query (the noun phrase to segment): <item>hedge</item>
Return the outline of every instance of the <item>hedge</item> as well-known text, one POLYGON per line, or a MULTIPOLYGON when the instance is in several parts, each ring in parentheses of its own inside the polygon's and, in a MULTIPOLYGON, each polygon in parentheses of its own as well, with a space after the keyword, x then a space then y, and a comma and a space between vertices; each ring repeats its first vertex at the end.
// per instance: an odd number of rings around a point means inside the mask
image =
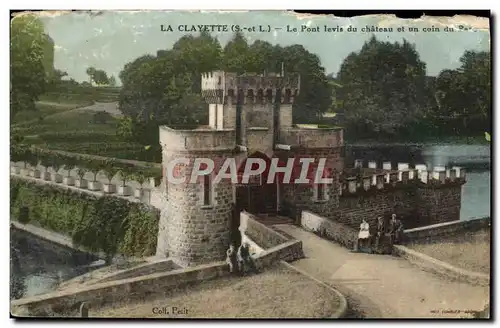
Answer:
POLYGON ((108 131, 96 132, 92 131, 88 132, 78 131, 73 132, 47 132, 39 133, 37 137, 45 142, 49 143, 56 142, 64 142, 68 143, 77 142, 103 142, 104 140, 107 142, 116 142, 120 140, 116 135, 108 131))
POLYGON ((137 256, 142 257, 154 255, 156 248, 158 230, 159 210, 141 203, 134 203, 117 197, 103 196, 99 197, 85 193, 24 180, 12 176, 10 182, 10 201, 11 219, 19 220, 19 214, 27 209, 28 215, 22 222, 30 223, 71 237, 74 244, 92 252, 103 252, 108 255, 122 254, 128 256, 137 256))

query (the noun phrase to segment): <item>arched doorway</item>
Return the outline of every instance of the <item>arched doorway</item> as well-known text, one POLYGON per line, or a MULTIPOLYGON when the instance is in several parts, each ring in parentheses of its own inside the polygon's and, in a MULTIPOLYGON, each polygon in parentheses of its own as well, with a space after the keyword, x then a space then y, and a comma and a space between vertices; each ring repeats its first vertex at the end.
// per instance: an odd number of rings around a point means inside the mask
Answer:
MULTIPOLYGON (((242 210, 255 214, 276 214, 277 210, 277 184, 276 180, 270 183, 267 183, 268 176, 271 165, 271 159, 263 153, 259 152, 255 152, 244 160, 238 168, 238 176, 239 182, 236 187, 236 206, 238 213, 242 210), (242 183, 242 178, 247 162, 249 158, 259 158, 265 161, 266 167, 265 171, 259 177, 253 176, 250 178, 249 183, 242 183)), ((252 167, 252 169, 256 169, 258 167, 252 167)))

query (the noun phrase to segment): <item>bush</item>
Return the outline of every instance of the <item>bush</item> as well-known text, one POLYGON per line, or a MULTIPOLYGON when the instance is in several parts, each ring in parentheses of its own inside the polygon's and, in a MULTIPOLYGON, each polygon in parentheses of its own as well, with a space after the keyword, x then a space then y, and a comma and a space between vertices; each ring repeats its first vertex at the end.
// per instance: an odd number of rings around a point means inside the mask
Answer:
POLYGON ((76 131, 74 132, 46 132, 38 134, 38 138, 46 143, 55 143, 59 142, 70 143, 77 143, 98 142, 104 144, 103 141, 104 139, 107 143, 111 142, 118 141, 118 137, 114 134, 104 132, 90 131, 92 132, 76 131))
POLYGON ((73 237, 73 243, 93 252, 103 252, 109 255, 114 255, 118 252, 128 256, 149 256, 155 253, 158 229, 159 211, 144 204, 129 202, 127 200, 115 197, 98 197, 85 193, 35 183, 18 178, 11 177, 11 212, 14 219, 19 218, 28 208, 28 215, 24 217, 30 222, 43 228, 73 237))
POLYGON ((100 111, 100 112, 95 113, 93 117, 93 123, 98 124, 105 124, 109 121, 114 119, 114 117, 110 114, 109 113, 104 111, 100 111))

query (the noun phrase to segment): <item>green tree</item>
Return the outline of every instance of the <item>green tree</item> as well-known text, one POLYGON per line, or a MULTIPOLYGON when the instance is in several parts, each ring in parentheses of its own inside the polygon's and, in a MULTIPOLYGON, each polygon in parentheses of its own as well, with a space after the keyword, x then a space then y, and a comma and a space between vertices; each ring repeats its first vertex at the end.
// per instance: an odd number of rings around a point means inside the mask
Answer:
POLYGON ((491 109, 491 57, 489 52, 483 52, 465 51, 463 55, 460 59, 461 67, 455 70, 442 70, 436 80, 435 87, 436 91, 435 93, 438 105, 438 109, 436 123, 437 128, 448 134, 472 136, 470 135, 479 135, 486 131, 490 131, 491 109))
POLYGON ((266 72, 279 72, 281 63, 279 56, 279 52, 275 46, 265 41, 257 40, 251 45, 250 45, 246 53, 245 65, 245 69, 249 72, 261 73, 266 72))
POLYGON ((91 85, 94 80, 94 77, 96 70, 94 67, 90 67, 86 69, 86 73, 89 77, 89 82, 91 85))
POLYGON ((301 45, 293 45, 282 48, 277 48, 278 56, 277 62, 283 69, 285 74, 292 73, 296 73, 300 74, 300 94, 295 100, 293 107, 293 118, 295 122, 302 123, 308 123, 320 120, 321 115, 329 109, 332 103, 332 91, 324 69, 318 56, 308 51, 301 45))
POLYGON ((175 43, 172 50, 157 51, 157 57, 149 55, 140 57, 125 66, 119 75, 123 85, 120 93, 119 107, 124 116, 120 123, 119 134, 127 138, 131 138, 145 145, 159 145, 158 138, 158 125, 162 124, 175 125, 186 125, 203 124, 206 120, 206 105, 200 96, 201 86, 201 73, 218 69, 221 62, 221 48, 218 41, 207 33, 202 33, 198 36, 184 36, 175 43))
POLYGON ((93 78, 94 82, 99 85, 105 85, 109 84, 109 79, 106 72, 103 70, 96 70, 94 73, 93 78))
POLYGON ((343 87, 336 90, 337 100, 341 102, 345 112, 345 125, 350 133, 359 137, 392 137, 398 135, 412 135, 419 131, 416 124, 422 121, 426 114, 433 107, 431 92, 427 87, 426 80, 426 65, 420 58, 414 46, 405 40, 401 43, 382 42, 373 37, 365 43, 359 52, 354 52, 347 56, 342 64, 337 77, 339 83, 343 87))
POLYGON ((109 79, 109 85, 113 87, 115 87, 117 85, 116 78, 113 76, 112 75, 109 79))
POLYGON ((225 71, 231 72, 235 72, 239 74, 244 74, 247 70, 249 46, 245 38, 241 32, 237 32, 229 42, 225 45, 223 52, 223 64, 222 66, 225 71))
POLYGON ((40 94, 44 92, 47 80, 44 62, 45 55, 44 51, 47 41, 47 35, 44 34, 44 27, 39 18, 34 15, 18 15, 11 20, 10 43, 10 106, 11 116, 20 111, 25 110, 35 110, 35 102, 40 94))
POLYGON ((109 79, 106 72, 103 70, 96 69, 95 67, 90 67, 88 68, 87 68, 86 72, 89 77, 89 81, 90 83, 94 82, 99 85, 108 84, 109 84, 109 79))

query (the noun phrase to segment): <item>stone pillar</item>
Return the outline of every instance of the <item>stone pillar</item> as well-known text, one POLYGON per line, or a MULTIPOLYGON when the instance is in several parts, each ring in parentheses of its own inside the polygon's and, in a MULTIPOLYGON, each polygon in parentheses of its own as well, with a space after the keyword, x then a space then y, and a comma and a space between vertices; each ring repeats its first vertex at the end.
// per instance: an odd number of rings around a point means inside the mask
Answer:
POLYGON ((407 171, 403 171, 402 173, 401 171, 401 181, 404 183, 408 183, 409 179, 409 173, 411 172, 407 171))
POLYGON ((446 171, 433 171, 432 175, 433 179, 442 182, 440 183, 444 183, 446 176, 446 171))
POLYGON ((466 175, 466 173, 465 168, 455 166, 451 169, 455 169, 456 173, 456 176, 460 178, 461 179, 465 179, 466 175))
POLYGON ((456 170, 454 169, 450 169, 449 171, 448 169, 447 175, 450 179, 451 181, 455 181, 457 176, 456 174, 456 170))
POLYGON ((363 182, 363 188, 364 190, 368 190, 371 186, 371 182, 372 178, 369 176, 365 177, 364 176, 362 180, 363 182))
POLYGON ((347 178, 348 188, 349 193, 355 193, 357 189, 357 182, 355 177, 351 177, 353 178, 347 178))
POLYGON ((380 174, 376 175, 376 185, 377 189, 383 189, 384 185, 384 176, 383 174, 380 174))
POLYGON ((398 180, 398 172, 391 172, 389 175, 389 179, 392 184, 395 184, 398 180))
POLYGON ((420 171, 425 171, 427 170, 427 166, 424 164, 419 164, 415 165, 415 170, 420 171))
POLYGON ((419 172, 419 178, 423 183, 427 183, 428 181, 428 172, 427 170, 423 170, 419 172))

